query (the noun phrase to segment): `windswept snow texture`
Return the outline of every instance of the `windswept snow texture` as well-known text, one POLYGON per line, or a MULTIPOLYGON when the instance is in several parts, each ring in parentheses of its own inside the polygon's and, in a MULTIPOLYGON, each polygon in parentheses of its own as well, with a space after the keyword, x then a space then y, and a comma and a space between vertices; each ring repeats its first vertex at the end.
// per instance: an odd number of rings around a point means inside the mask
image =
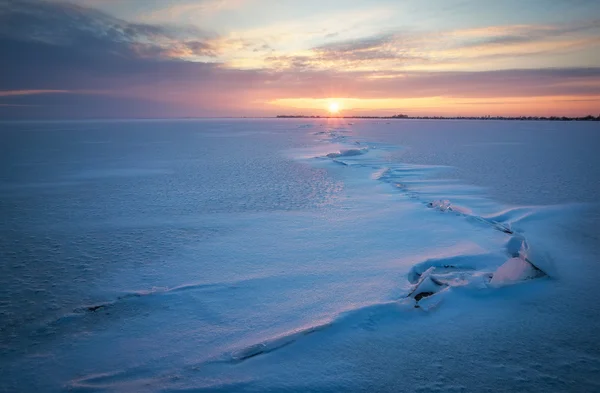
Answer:
POLYGON ((221 392, 311 391, 470 392, 529 392, 600 391, 600 225, 600 129, 591 122, 411 121, 274 119, 266 120, 118 121, 0 123, 0 391, 221 392))

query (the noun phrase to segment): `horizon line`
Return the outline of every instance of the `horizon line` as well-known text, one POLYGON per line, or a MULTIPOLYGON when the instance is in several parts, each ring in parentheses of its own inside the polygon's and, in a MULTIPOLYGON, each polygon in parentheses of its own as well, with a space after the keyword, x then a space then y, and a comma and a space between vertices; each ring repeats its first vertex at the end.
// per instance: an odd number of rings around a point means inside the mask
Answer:
POLYGON ((514 120, 518 121, 535 120, 541 121, 545 120, 550 121, 600 121, 600 113, 597 117, 590 114, 583 116, 560 116, 556 115, 548 116, 533 116, 529 115, 515 116, 506 116, 502 115, 494 116, 490 115, 480 116, 469 116, 465 115, 449 116, 432 115, 422 116, 397 115, 385 116, 353 115, 349 116, 321 115, 286 115, 264 116, 189 116, 167 117, 100 117, 78 118, 41 118, 37 119, 15 118, 10 118, 0 119, 0 122, 40 122, 63 121, 83 121, 102 120, 106 121, 129 120, 184 120, 207 119, 354 119, 375 120, 379 119, 386 120, 500 120, 509 121, 514 120))

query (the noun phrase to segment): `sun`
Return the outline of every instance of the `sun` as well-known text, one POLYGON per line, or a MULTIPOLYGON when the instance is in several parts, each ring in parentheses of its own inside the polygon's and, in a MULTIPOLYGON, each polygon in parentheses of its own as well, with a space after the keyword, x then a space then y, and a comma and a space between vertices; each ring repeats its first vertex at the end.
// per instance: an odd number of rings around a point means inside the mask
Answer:
POLYGON ((340 106, 338 102, 330 102, 328 108, 329 112, 332 114, 337 114, 340 110, 340 106))

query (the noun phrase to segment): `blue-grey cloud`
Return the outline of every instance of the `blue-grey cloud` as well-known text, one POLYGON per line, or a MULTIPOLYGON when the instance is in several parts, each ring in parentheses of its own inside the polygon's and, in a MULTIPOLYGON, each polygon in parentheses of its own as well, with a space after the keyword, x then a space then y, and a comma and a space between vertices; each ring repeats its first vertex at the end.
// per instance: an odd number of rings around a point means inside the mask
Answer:
POLYGON ((149 53, 155 56, 165 54, 175 43, 199 55, 214 56, 214 50, 208 42, 212 35, 192 27, 178 28, 148 24, 132 23, 115 18, 96 10, 68 3, 53 3, 37 0, 0 0, 0 37, 22 41, 42 43, 63 47, 75 48, 81 51, 101 51, 115 55, 130 57, 149 53))
POLYGON ((201 77, 213 68, 212 64, 183 62, 165 55, 170 48, 168 44, 178 43, 196 54, 211 55, 212 50, 206 33, 187 28, 178 30, 161 26, 128 23, 94 10, 66 3, 50 3, 42 1, 20 0, 0 0, 0 46, 3 54, 0 58, 0 90, 52 89, 79 90, 108 89, 117 85, 122 86, 144 84, 150 80, 177 79, 180 74, 183 79, 193 73, 201 77))
POLYGON ((138 118, 184 116, 189 115, 189 110, 178 105, 155 101, 137 97, 136 98, 74 93, 75 94, 63 94, 50 93, 28 96, 12 97, 9 104, 0 104, 0 119, 58 119, 81 118, 138 118))
POLYGON ((270 56, 265 59, 276 67, 302 70, 319 68, 325 63, 331 62, 339 66, 346 66, 350 68, 370 64, 374 61, 394 61, 396 65, 407 63, 423 63, 432 62, 431 58, 424 56, 416 56, 411 53, 412 46, 409 42, 404 40, 400 33, 386 33, 349 40, 336 41, 312 48, 310 56, 306 55, 270 56))

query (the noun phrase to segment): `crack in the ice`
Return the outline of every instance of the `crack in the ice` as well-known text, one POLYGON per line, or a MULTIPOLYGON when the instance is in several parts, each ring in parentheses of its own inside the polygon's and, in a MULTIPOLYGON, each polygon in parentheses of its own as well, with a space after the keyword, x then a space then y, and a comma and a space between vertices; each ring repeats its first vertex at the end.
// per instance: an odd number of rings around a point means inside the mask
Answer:
MULTIPOLYGON (((473 214, 467 209, 453 204, 447 199, 424 202, 426 206, 444 212, 452 212, 460 216, 471 218, 491 226, 495 229, 508 235, 513 235, 507 244, 507 253, 511 258, 497 268, 495 272, 487 272, 471 267, 466 267, 471 273, 462 273, 458 271, 466 268, 448 264, 438 265, 432 264, 425 272, 419 272, 415 270, 419 265, 415 265, 409 274, 409 280, 415 284, 412 290, 406 297, 414 299, 418 308, 420 300, 431 297, 455 286, 469 285, 474 280, 481 280, 480 284, 486 287, 493 284, 497 285, 501 277, 506 280, 515 279, 511 275, 521 277, 518 281, 523 281, 536 278, 548 276, 546 272, 530 260, 527 254, 529 246, 524 236, 515 232, 508 223, 504 223, 500 220, 506 213, 487 218, 473 214), (438 272, 442 268, 446 270, 454 269, 454 273, 438 272), (500 275, 494 277, 495 273, 500 275)), ((394 168, 384 167, 373 167, 379 171, 374 175, 376 179, 393 185, 404 194, 414 199, 421 199, 419 194, 396 180, 403 174, 414 177, 424 168, 405 164, 401 164, 394 168)), ((345 162, 341 162, 338 158, 342 156, 359 156, 368 153, 368 149, 347 148, 349 149, 341 149, 337 152, 326 154, 325 157, 330 158, 334 162, 349 165, 345 162)), ((336 130, 332 130, 319 135, 330 135, 330 142, 334 142, 338 136, 336 130)))

